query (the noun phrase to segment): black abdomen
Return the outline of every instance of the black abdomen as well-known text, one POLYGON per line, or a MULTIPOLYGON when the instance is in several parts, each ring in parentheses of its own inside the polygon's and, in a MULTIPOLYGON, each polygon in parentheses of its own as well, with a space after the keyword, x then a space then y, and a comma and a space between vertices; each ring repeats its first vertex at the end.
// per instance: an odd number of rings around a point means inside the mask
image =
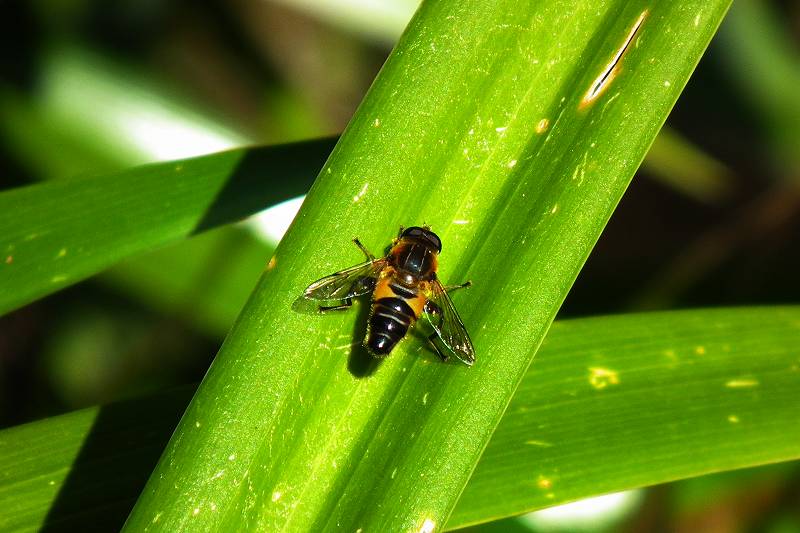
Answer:
POLYGON ((398 342, 405 336, 410 326, 416 318, 412 309, 403 299, 395 297, 384 297, 373 302, 369 319, 368 332, 365 344, 367 348, 374 356, 381 357, 387 356, 398 342))

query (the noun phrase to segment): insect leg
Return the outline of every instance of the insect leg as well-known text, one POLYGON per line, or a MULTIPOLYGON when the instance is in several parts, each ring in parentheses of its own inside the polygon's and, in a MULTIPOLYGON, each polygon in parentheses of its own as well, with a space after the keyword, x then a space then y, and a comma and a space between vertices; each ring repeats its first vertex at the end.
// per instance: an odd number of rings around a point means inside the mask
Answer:
POLYGON ((357 237, 352 240, 371 261, 375 261, 376 257, 366 249, 366 248, 360 241, 357 237))
POLYGON ((452 292, 459 289, 463 288, 467 288, 471 286, 472 282, 471 281, 467 281, 459 285, 447 286, 443 287, 446 292, 452 292))
POLYGON ((330 311, 347 310, 353 305, 352 298, 346 298, 341 304, 333 306, 319 306, 319 311, 322 312, 330 311))
POLYGON ((439 338, 437 333, 432 333, 428 338, 429 341, 434 348, 438 356, 445 362, 449 361, 449 356, 442 352, 442 351, 436 343, 435 341, 439 338))

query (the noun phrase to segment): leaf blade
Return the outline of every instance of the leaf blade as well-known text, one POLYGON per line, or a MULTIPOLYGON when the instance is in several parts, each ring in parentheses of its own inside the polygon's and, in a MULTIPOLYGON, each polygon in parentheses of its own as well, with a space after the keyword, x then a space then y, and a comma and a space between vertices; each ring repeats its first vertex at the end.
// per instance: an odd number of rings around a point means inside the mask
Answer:
POLYGON ((800 361, 791 346, 800 342, 797 307, 773 307, 649 313, 571 320, 555 323, 542 348, 542 357, 529 371, 500 423, 447 526, 455 528, 606 493, 641 487, 714 472, 800 458, 800 429, 792 421, 800 417, 800 405, 792 399, 800 384, 800 361))
POLYGON ((157 516, 164 528, 322 529, 334 527, 397 530, 444 523, 568 289, 724 13, 728 2, 649 6, 641 2, 589 5, 446 2, 424 3, 342 138, 277 252, 274 267, 265 274, 231 332, 125 527, 140 530, 157 516), (361 329, 352 315, 313 320, 290 313, 291 303, 313 279, 352 264, 355 251, 339 248, 356 233, 367 246, 385 246, 397 226, 430 222, 444 239, 443 280, 456 283, 467 276, 485 281, 457 300, 462 317, 473 331, 478 360, 471 370, 433 365, 411 352, 424 346, 408 342, 368 378, 345 367, 343 357, 362 358, 347 331, 361 329), (647 20, 610 85, 590 106, 580 102, 645 12, 647 20), (231 481, 219 482, 213 476, 224 468, 231 481), (552 125, 536 130, 544 116, 552 125), (374 474, 397 470, 396 478, 374 474), (699 13, 704 24, 692 24, 699 13), (543 67, 530 68, 536 58, 543 67))
MULTIPOLYGON (((488 445, 447 526, 453 528, 512 515, 597 494, 704 474, 713 470, 752 467, 761 464, 800 458, 794 424, 776 433, 779 421, 796 416, 795 402, 781 401, 783 393, 797 389, 798 371, 786 375, 788 386, 772 380, 760 384, 761 395, 751 395, 753 388, 704 387, 708 366, 701 375, 693 371, 697 364, 713 365, 717 383, 726 383, 736 371, 743 374, 762 365, 757 355, 771 353, 767 362, 773 370, 800 365, 796 353, 800 307, 775 307, 664 312, 556 321, 488 445), (579 453, 568 443, 581 441, 580 429, 594 418, 633 427, 640 448, 651 450, 648 468, 617 439, 614 446, 588 446, 579 453), (665 440, 663 431, 645 432, 644 428, 663 427, 666 407, 680 413, 687 398, 696 398, 694 424, 679 424, 665 440), (649 400, 637 413, 631 406, 617 412, 607 395, 624 386, 640 390, 647 384, 649 400), (568 483, 563 479, 552 486, 557 495, 548 499, 536 471, 557 466, 566 472, 583 472, 591 482, 568 483), (576 397, 570 397, 570 385, 588 382, 588 365, 610 367, 616 371, 620 382, 599 389, 583 386, 576 397), (734 447, 705 465, 694 456, 696 450, 712 449, 727 442, 734 447), (725 396, 741 393, 740 422, 729 422, 725 396), (609 463, 628 476, 610 476, 601 465, 609 463), (689 378, 688 387, 679 388, 668 384, 678 376, 689 378), (772 428, 761 451, 753 444, 763 440, 763 427, 772 428), (662 454, 665 444, 675 445, 676 455, 662 454), (707 348, 702 356, 695 354, 697 345, 707 348), (567 446, 552 446, 556 439, 568 442, 567 446), (734 428, 741 431, 734 440, 729 433, 734 428), (519 447, 509 444, 525 440, 531 442, 519 447), (663 353, 673 349, 676 360, 663 353), (639 472, 653 474, 643 481, 639 472), (561 408, 568 397, 571 409, 561 408), (598 417, 597 405, 607 411, 598 417), (574 428, 574 438, 563 429, 574 428)), ((0 431, 0 503, 6 511, 0 519, 2 529, 38 529, 47 518, 77 527, 88 522, 110 524, 109 529, 118 529, 168 439, 194 389, 188 389, 87 409, 0 431), (69 513, 82 506, 84 514, 80 520, 69 513), (114 508, 113 502, 129 501, 128 507, 114 508)))
POLYGON ((270 205, 304 193, 330 150, 333 141, 325 139, 290 145, 236 150, 180 161, 147 165, 116 173, 33 185, 0 193, 0 313, 5 313, 61 288, 97 273, 122 259, 207 229, 235 221, 270 205), (275 180, 268 186, 262 181, 265 174, 275 180))

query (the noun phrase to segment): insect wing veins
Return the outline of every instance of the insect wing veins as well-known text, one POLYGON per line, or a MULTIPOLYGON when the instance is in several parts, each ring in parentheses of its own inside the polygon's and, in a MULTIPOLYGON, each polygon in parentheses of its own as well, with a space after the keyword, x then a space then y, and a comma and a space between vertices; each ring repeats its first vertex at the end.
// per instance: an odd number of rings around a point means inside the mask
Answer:
POLYGON ((452 301, 444 288, 438 280, 434 280, 431 284, 430 293, 430 299, 434 305, 426 308, 426 317, 441 341, 459 360, 468 365, 472 365, 475 360, 474 348, 468 333, 452 301))
POLYGON ((385 266, 386 260, 382 258, 375 260, 371 260, 324 277, 308 286, 303 295, 306 299, 326 301, 341 301, 369 293, 374 289, 375 281, 385 266))

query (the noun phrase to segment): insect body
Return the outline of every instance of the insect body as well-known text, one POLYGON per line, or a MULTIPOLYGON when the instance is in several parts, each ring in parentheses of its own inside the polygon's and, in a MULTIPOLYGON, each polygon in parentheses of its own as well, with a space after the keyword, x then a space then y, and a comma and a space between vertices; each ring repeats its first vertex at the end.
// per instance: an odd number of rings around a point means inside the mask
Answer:
POLYGON ((405 335, 418 318, 424 314, 435 332, 428 337, 439 355, 444 361, 450 357, 438 346, 437 341, 468 366, 474 362, 474 349, 468 334, 447 292, 469 286, 470 282, 451 287, 443 287, 437 276, 438 256, 442 248, 440 238, 427 227, 401 229, 388 254, 382 258, 376 258, 355 238, 354 243, 368 256, 368 261, 318 280, 305 290, 304 297, 311 300, 338 301, 339 305, 319 307, 321 311, 347 309, 352 305, 352 298, 372 292, 372 302, 364 346, 376 357, 386 357, 405 335))

